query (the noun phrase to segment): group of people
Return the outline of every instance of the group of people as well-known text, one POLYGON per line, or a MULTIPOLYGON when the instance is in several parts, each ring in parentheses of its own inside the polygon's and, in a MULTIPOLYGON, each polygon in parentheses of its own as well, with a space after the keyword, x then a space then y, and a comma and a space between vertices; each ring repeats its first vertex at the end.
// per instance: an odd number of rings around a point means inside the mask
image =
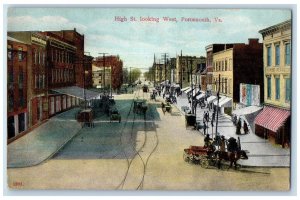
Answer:
MULTIPOLYGON (((242 123, 240 118, 236 124, 236 134, 239 135, 241 134, 242 123)), ((247 122, 244 120, 243 125, 244 134, 250 133, 249 132, 249 130, 247 122)))
POLYGON ((220 136, 216 136, 214 139, 210 138, 210 135, 208 134, 207 133, 204 139, 204 147, 209 147, 214 144, 214 145, 218 145, 220 147, 219 150, 223 152, 225 152, 227 148, 228 153, 229 152, 234 152, 239 150, 240 148, 240 146, 235 138, 231 137, 228 139, 227 140, 223 134, 220 138, 220 136))

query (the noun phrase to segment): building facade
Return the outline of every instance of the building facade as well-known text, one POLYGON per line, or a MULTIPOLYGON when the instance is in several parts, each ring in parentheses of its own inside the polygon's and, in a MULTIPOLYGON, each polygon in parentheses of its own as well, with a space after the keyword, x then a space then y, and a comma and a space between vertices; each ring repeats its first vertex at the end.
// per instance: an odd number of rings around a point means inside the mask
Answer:
POLYGON ((176 59, 176 83, 180 85, 181 87, 182 88, 190 86, 192 84, 196 85, 196 72, 200 69, 201 65, 202 64, 206 62, 205 60, 206 59, 202 57, 190 56, 177 56, 176 59))
POLYGON ((28 103, 28 126, 31 127, 35 125, 40 123, 48 118, 48 88, 47 75, 48 77, 47 68, 47 54, 46 47, 47 41, 47 37, 37 32, 25 31, 21 32, 8 32, 8 34, 15 38, 22 40, 28 44, 27 64, 28 66, 27 71, 28 71, 26 79, 27 79, 27 88, 26 88, 28 103))
POLYGON ((249 39, 248 44, 233 44, 231 48, 227 48, 228 46, 224 46, 224 50, 219 51, 213 54, 213 82, 212 87, 214 95, 219 91, 224 100, 219 106, 222 112, 229 114, 231 114, 232 110, 239 108, 240 104, 240 84, 243 83, 251 84, 260 86, 261 97, 260 102, 263 103, 263 70, 262 66, 263 60, 263 54, 262 43, 259 43, 258 39, 249 39), (219 76, 220 78, 220 87, 219 84, 219 76), (228 97, 225 100, 224 97, 228 97))
POLYGON ((119 89, 123 83, 123 62, 120 58, 119 56, 108 56, 104 57, 99 57, 92 61, 93 87, 102 88, 110 88, 114 90, 119 89))
POLYGON ((29 45, 24 42, 8 36, 7 43, 7 72, 8 76, 7 81, 7 128, 8 132, 7 139, 11 140, 15 138, 20 135, 28 129, 28 107, 27 88, 28 80, 27 82, 28 64, 28 51, 29 45))
POLYGON ((265 103, 264 110, 259 114, 255 120, 256 124, 255 128, 255 133, 270 140, 272 143, 279 144, 283 147, 290 145, 290 134, 291 130, 290 117, 291 86, 291 71, 292 63, 291 50, 292 46, 291 41, 291 20, 286 21, 259 31, 263 37, 263 44, 264 60, 263 64, 264 68, 264 84, 265 82, 264 95, 265 103), (271 122, 269 115, 273 116, 271 122))

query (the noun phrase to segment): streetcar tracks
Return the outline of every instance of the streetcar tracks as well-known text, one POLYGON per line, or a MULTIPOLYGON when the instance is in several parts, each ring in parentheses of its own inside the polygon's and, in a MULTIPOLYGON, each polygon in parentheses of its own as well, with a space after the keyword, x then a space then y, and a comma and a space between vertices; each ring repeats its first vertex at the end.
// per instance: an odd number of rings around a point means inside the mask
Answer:
MULTIPOLYGON (((137 113, 133 112, 133 120, 129 122, 129 116, 132 110, 133 103, 136 96, 139 98, 140 88, 136 92, 133 99, 130 109, 127 115, 127 118, 124 125, 120 135, 120 142, 123 147, 123 152, 126 158, 127 162, 127 167, 126 171, 122 180, 116 189, 142 189, 147 168, 150 158, 155 151, 158 145, 158 136, 156 130, 154 126, 154 120, 149 121, 144 118, 144 134, 143 142, 140 147, 139 146, 137 150, 134 142, 140 142, 133 137, 134 130, 136 122, 141 122, 140 120, 136 120, 136 114, 137 113), (148 139, 150 133, 147 129, 147 123, 151 122, 152 127, 155 131, 153 135, 154 140, 154 147, 150 148, 152 150, 148 151, 147 148, 150 144, 148 139), (131 122, 130 139, 128 143, 123 141, 124 132, 126 125, 131 122), (135 152, 130 159, 126 153, 124 145, 128 145, 129 144, 131 148, 135 152), (137 167, 141 165, 142 170, 141 174, 135 174, 139 172, 137 167), (138 182, 139 176, 142 176, 138 182), (137 186, 134 186, 138 180, 137 186)), ((153 119, 153 114, 151 111, 150 113, 153 119)), ((144 93, 143 96, 144 98, 144 93)))

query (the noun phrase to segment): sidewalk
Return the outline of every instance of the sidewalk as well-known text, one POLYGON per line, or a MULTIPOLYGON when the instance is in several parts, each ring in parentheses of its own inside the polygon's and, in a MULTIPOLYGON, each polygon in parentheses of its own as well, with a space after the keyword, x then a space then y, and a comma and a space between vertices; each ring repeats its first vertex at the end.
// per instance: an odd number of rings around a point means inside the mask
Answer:
MULTIPOLYGON (((219 113, 218 128, 218 132, 222 135, 224 135, 226 139, 233 137, 237 139, 239 137, 241 142, 241 146, 243 150, 248 150, 249 152, 247 154, 249 158, 248 160, 238 160, 239 164, 249 167, 290 167, 290 149, 284 149, 278 146, 272 144, 268 141, 255 135, 251 130, 248 134, 236 135, 236 128, 232 121, 231 122, 231 117, 225 114, 221 115, 219 113)), ((181 109, 182 106, 189 106, 188 99, 184 93, 183 96, 179 96, 175 105, 181 112, 183 114, 184 114, 181 109)), ((197 119, 202 121, 204 112, 209 110, 206 108, 202 109, 197 106, 197 111, 196 113, 197 119)), ((215 136, 216 130, 216 124, 214 123, 213 131, 212 129, 210 121, 208 124, 209 128, 206 130, 212 137, 212 131, 215 136)), ((210 118, 212 115, 212 111, 209 112, 210 118)), ((201 134, 203 130, 200 129, 201 134)))
POLYGON ((53 117, 43 124, 27 134, 11 143, 7 147, 7 168, 17 168, 34 166, 39 164, 46 160, 52 156, 80 131, 81 127, 80 125, 74 118, 77 108, 75 108, 70 110, 53 117))

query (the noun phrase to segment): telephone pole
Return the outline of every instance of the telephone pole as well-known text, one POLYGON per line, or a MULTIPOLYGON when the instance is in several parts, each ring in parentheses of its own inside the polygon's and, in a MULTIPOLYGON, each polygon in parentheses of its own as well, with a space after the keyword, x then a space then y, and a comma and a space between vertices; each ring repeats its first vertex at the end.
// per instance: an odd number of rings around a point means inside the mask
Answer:
MULTIPOLYGON (((219 76, 218 85, 217 100, 217 107, 216 111, 217 109, 216 123, 216 137, 218 134, 218 116, 219 110, 218 112, 219 108, 219 103, 220 89, 220 82, 221 84, 220 79, 220 73, 219 76)), ((213 138, 213 135, 212 136, 213 138)))
POLYGON ((181 51, 180 62, 180 66, 181 74, 180 78, 181 90, 183 87, 183 74, 182 61, 182 49, 181 51))
POLYGON ((99 53, 97 54, 102 54, 103 58, 103 67, 104 71, 103 69, 104 73, 104 76, 101 77, 103 77, 103 81, 104 85, 103 83, 104 87, 105 87, 105 55, 109 53, 99 53))

